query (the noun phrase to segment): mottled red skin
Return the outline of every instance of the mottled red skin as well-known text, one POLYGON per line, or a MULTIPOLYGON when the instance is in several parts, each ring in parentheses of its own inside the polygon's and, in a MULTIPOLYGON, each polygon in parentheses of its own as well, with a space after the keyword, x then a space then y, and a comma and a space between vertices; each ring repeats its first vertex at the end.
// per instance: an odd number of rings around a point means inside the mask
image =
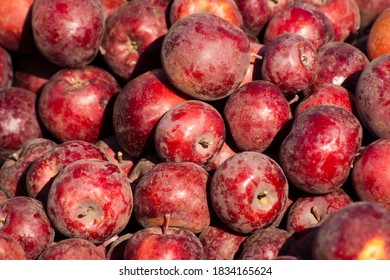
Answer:
POLYGON ((8 234, 4 233, 5 232, 0 232, 0 260, 26 260, 26 254, 21 244, 8 234))
POLYGON ((262 59, 261 59, 264 54, 264 44, 257 42, 250 42, 250 50, 251 54, 256 54, 251 56, 250 63, 245 76, 243 80, 240 85, 241 86, 249 82, 256 80, 260 80, 261 78, 261 67, 262 59), (260 57, 256 57, 255 55, 261 56, 260 57))
POLYGON ((389 210, 375 203, 362 201, 358 201, 346 206, 329 217, 319 228, 313 242, 313 255, 314 259, 329 260, 356 260, 369 259, 373 260, 377 259, 388 260, 390 257, 390 214, 389 210))
POLYGON ((154 143, 153 142, 155 127, 160 118, 172 107, 186 100, 186 97, 181 94, 172 86, 163 70, 161 68, 149 71, 129 81, 122 89, 118 95, 115 102, 113 112, 113 126, 117 140, 123 149, 125 151, 132 156, 138 157, 149 152, 154 143))
POLYGON ((75 69, 63 69, 57 72, 48 80, 39 97, 38 104, 38 113, 41 121, 50 134, 60 142, 72 140, 80 140, 94 143, 111 133, 112 113, 114 100, 117 94, 120 90, 120 86, 114 77, 108 72, 102 68, 91 65, 75 69))
POLYGON ((93 144, 85 141, 74 140, 72 141, 68 141, 59 145, 51 150, 42 155, 31 164, 26 175, 26 188, 29 196, 36 198, 46 205, 47 196, 53 180, 60 171, 61 171, 72 162, 83 159, 92 158, 107 160, 107 155, 93 144))
POLYGON ((224 142, 221 147, 221 148, 208 164, 203 167, 208 171, 213 171, 219 167, 225 160, 234 155, 237 153, 237 148, 231 144, 224 141, 224 142))
POLYGON ((104 18, 106 19, 118 9, 122 6, 126 4, 129 1, 125 0, 101 0, 102 5, 104 10, 104 18))
POLYGON ((337 106, 329 105, 319 105, 307 109, 300 114, 295 120, 289 133, 280 145, 279 156, 280 163, 287 177, 291 183, 304 192, 315 194, 322 194, 337 190, 343 185, 348 178, 353 160, 361 145, 363 133, 360 123, 356 117, 351 113, 337 106))
POLYGON ((291 33, 286 33, 275 37, 272 41, 265 45, 264 55, 262 61, 261 75, 264 80, 272 82, 287 96, 296 94, 311 86, 316 79, 319 68, 319 63, 317 55, 317 51, 312 43, 307 39, 299 34, 291 33))
POLYGON ((153 227, 139 230, 133 234, 133 235, 127 242, 124 253, 124 260, 199 260, 203 259, 203 248, 201 243, 197 236, 190 230, 176 227, 169 227, 164 234, 160 227, 153 227))
POLYGON ((358 81, 356 88, 355 96, 357 112, 364 127, 376 138, 386 138, 390 137, 390 128, 389 124, 390 120, 389 116, 390 110, 388 107, 388 103, 390 99, 389 91, 390 87, 389 81, 390 77, 390 54, 385 54, 370 62, 363 70, 358 81))
POLYGON ((216 100, 221 99, 231 94, 240 84, 244 78, 250 63, 250 46, 248 36, 239 28, 230 22, 212 13, 204 12, 199 12, 187 16, 171 26, 163 42, 161 54, 162 65, 168 77, 174 86, 184 93, 194 98, 202 100, 216 100), (223 48, 223 55, 220 54, 223 48))
POLYGON ((169 225, 188 229, 197 234, 206 228, 210 223, 210 214, 208 202, 208 192, 209 174, 201 167, 195 163, 187 162, 164 162, 156 165, 148 172, 143 176, 135 187, 134 196, 134 216, 142 227, 155 227, 164 226, 165 214, 170 214, 170 218, 169 225))
POLYGON ((16 196, 8 199, 0 204, 0 215, 2 222, 0 225, 0 231, 8 234, 21 244, 26 254, 26 259, 36 259, 44 249, 52 243, 55 235, 55 231, 41 203, 36 199, 24 196, 16 196))
POLYGON ((17 151, 8 157, 0 168, 0 189, 4 191, 7 197, 11 197, 23 195, 27 195, 26 184, 26 176, 27 172, 33 161, 34 161, 43 154, 48 151, 55 147, 57 144, 50 139, 42 138, 36 138, 28 141, 17 151))
POLYGON ((131 238, 133 234, 131 233, 127 233, 120 236, 114 241, 110 244, 109 243, 109 248, 106 254, 106 259, 109 260, 123 260, 125 248, 127 244, 127 241, 131 238))
POLYGON ((335 84, 331 83, 325 83, 316 88, 311 91, 307 91, 307 95, 298 103, 294 110, 294 119, 305 110, 313 106, 322 105, 333 105, 338 106, 356 115, 357 115, 355 103, 355 98, 354 94, 345 88, 340 85, 335 84))
POLYGON ((352 171, 351 182, 356 193, 360 200, 367 201, 376 202, 390 209, 390 188, 388 187, 390 182, 390 169, 389 165, 390 155, 390 139, 386 138, 382 138, 374 141, 365 147, 364 147, 355 160, 352 171))
POLYGON ((191 14, 198 12, 209 12, 221 17, 227 20, 235 25, 240 28, 244 27, 243 26, 243 21, 240 10, 234 0, 203 0, 199 1, 189 0, 174 0, 171 4, 169 12, 169 20, 171 25, 180 19, 191 14))
POLYGON ((85 239, 77 238, 68 238, 63 240, 56 242, 52 244, 42 252, 38 259, 39 260, 105 260, 105 257, 95 244, 85 239))
POLYGON ((237 232, 247 234, 252 233, 260 228, 264 228, 272 224, 282 212, 287 201, 288 187, 288 182, 282 170, 278 164, 267 155, 256 152, 248 151, 238 153, 223 162, 217 169, 212 177, 210 189, 210 194, 211 204, 216 214, 228 227, 237 232))
POLYGON ((320 195, 307 195, 300 197, 292 203, 288 211, 286 222, 286 230, 291 233, 299 232, 310 228, 319 226, 331 215, 337 211, 353 202, 350 196, 342 189, 339 189, 332 192, 320 195))
POLYGON ((11 87, 0 90, 0 162, 2 162, 11 154, 19 149, 27 141, 35 138, 42 137, 42 129, 39 122, 35 106, 37 98, 36 94, 26 89, 14 87, 11 87))
POLYGON ((14 68, 13 61, 11 60, 11 56, 8 50, 0 46, 0 89, 7 88, 12 86, 14 74, 13 70, 14 68))
POLYGON ((236 0, 237 5, 242 15, 244 24, 243 29, 246 32, 255 36, 258 36, 272 17, 279 11, 284 9, 295 1, 291 0, 283 0, 279 1, 267 0, 236 0))
POLYGON ((0 203, 1 203, 7 199, 8 199, 8 198, 4 191, 2 190, 0 190, 0 203))
POLYGON ((354 0, 328 0, 324 1, 312 0, 297 0, 294 2, 305 2, 313 5, 319 8, 328 18, 332 24, 334 31, 334 41, 344 41, 350 36, 355 36, 360 28, 360 11, 358 6, 354 0))
POLYGON ((202 166, 206 166, 220 150, 225 139, 225 123, 220 113, 211 105, 203 101, 197 100, 190 100, 181 103, 173 107, 164 114, 157 124, 154 136, 154 142, 157 153, 164 161, 185 162, 192 162, 202 166))
POLYGON ((128 81, 137 76, 149 70, 156 68, 161 65, 159 57, 161 48, 162 39, 168 31, 165 14, 168 4, 161 0, 133 0, 126 3, 114 12, 106 21, 106 25, 104 34, 100 49, 102 55, 109 68, 124 81, 128 81))
POLYGON ((242 243, 248 236, 234 232, 224 226, 211 225, 207 227, 200 233, 199 238, 203 247, 204 255, 204 260, 232 260, 236 259, 242 243))
POLYGON ((100 0, 35 0, 32 9, 31 21, 33 33, 36 45, 41 54, 53 63, 65 68, 81 67, 85 66, 92 62, 97 55, 99 50, 105 28, 103 7, 100 0))
POLYGON ((0 21, 0 45, 8 50, 18 52, 16 53, 29 52, 35 52, 36 50, 33 37, 31 25, 31 8, 34 0, 14 0, 12 1, 3 1, 0 7, 0 12, 1 16, 0 21))
POLYGON ((269 260, 274 258, 281 254, 284 254, 285 248, 290 241, 290 233, 283 229, 272 227, 268 227, 270 228, 260 229, 250 235, 242 244, 242 249, 240 255, 237 259, 244 260, 269 260))
POLYGON ((277 86, 267 81, 257 80, 259 81, 253 81, 239 87, 228 99, 224 108, 224 116, 236 146, 241 150, 263 152, 268 148, 292 120, 292 114, 290 106, 287 99, 277 86))
POLYGON ((329 42, 318 49, 318 60, 319 66, 317 78, 310 87, 311 91, 326 83, 332 83, 338 85, 342 85, 354 94, 357 81, 362 71, 367 65, 369 61, 366 55, 356 47, 348 43, 342 42, 329 42))
POLYGON ((133 198, 131 189, 125 173, 116 165, 106 160, 96 159, 83 159, 70 164, 61 171, 55 178, 49 191, 47 202, 47 209, 48 215, 55 228, 64 235, 68 237, 76 237, 86 239, 94 243, 101 243, 118 234, 122 231, 129 221, 133 206, 133 198))
POLYGON ((264 43, 267 44, 272 40, 279 35, 287 33, 292 33, 300 35, 304 37, 312 43, 316 49, 333 40, 334 36, 333 28, 331 23, 324 13, 314 6, 306 3, 299 3, 295 2, 295 3, 278 12, 271 18, 264 31, 264 43))
POLYGON ((359 0, 355 0, 356 3, 359 8, 360 16, 360 29, 363 30, 366 28, 370 27, 371 25, 374 21, 379 15, 382 12, 387 8, 390 7, 390 0, 381 0, 371 1, 359 0))

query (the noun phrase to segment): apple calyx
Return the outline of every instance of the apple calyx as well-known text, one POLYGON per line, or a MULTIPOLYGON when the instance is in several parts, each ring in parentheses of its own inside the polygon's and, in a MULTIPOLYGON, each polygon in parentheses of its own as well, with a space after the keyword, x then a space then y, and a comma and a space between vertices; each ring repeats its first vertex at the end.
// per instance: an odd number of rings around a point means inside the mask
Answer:
POLYGON ((257 198, 261 204, 267 204, 268 202, 268 198, 267 196, 269 192, 267 191, 263 191, 263 192, 257 195, 257 198))
POLYGON ((78 213, 78 218, 82 219, 83 218, 87 216, 90 212, 94 210, 94 208, 90 206, 85 210, 85 211, 79 214, 78 213))
POLYGON ((164 217, 164 219, 162 227, 162 234, 165 235, 167 233, 169 225, 170 218, 170 214, 165 214, 164 217))
POLYGON ((206 138, 203 138, 199 140, 198 143, 201 147, 205 149, 210 148, 208 147, 214 144, 214 142, 212 141, 207 141, 206 138))

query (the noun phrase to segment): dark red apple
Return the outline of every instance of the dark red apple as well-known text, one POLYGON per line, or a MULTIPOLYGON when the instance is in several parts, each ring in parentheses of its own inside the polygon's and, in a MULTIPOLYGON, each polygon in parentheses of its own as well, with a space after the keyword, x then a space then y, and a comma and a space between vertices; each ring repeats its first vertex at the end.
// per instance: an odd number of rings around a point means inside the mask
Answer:
POLYGON ((248 36, 239 28, 230 22, 212 13, 206 12, 199 12, 187 16, 170 27, 167 34, 164 39, 161 54, 162 65, 168 77, 174 86, 184 93, 194 98, 202 100, 214 100, 221 99, 231 94, 240 84, 244 78, 250 63, 250 46, 248 36))
POLYGON ((337 190, 345 183, 348 178, 354 158, 360 148, 363 135, 363 131, 360 123, 356 117, 351 113, 337 106, 329 105, 318 105, 307 109, 300 114, 295 120, 289 133, 280 145, 279 156, 280 164, 291 184, 305 192, 315 194, 322 194, 337 190))
POLYGON ((122 6, 126 4, 129 1, 125 0, 101 0, 104 12, 104 18, 106 19, 118 9, 122 6))
POLYGON ((219 218, 230 228, 239 233, 247 234, 270 225, 276 220, 283 210, 287 200, 288 188, 288 182, 283 171, 276 161, 264 154, 257 152, 247 151, 238 153, 224 161, 216 170, 212 177, 210 189, 210 195, 212 207, 219 218))
POLYGON ((87 239, 93 243, 101 243, 118 234, 123 230, 129 221, 133 206, 133 198, 131 189, 125 173, 116 165, 106 160, 96 159, 83 159, 74 162, 65 167, 54 179, 48 194, 47 205, 47 213, 53 225, 63 236, 87 239))
POLYGON ((8 234, 4 233, 5 232, 0 232, 0 260, 26 260, 26 253, 24 249, 20 243, 8 234))
POLYGON ((81 67, 90 64, 97 57, 105 28, 104 21, 104 12, 102 4, 100 0, 35 0, 32 8, 31 21, 33 34, 36 45, 41 54, 53 63, 63 67, 81 67))
POLYGON ((7 88, 12 86, 14 74, 14 67, 12 59, 11 61, 11 56, 9 52, 5 49, 0 46, 0 90, 4 88, 7 88))
POLYGON ((106 259, 109 260, 123 260, 125 248, 126 248, 127 242, 132 236, 134 234, 130 233, 127 233, 117 237, 119 238, 116 239, 116 240, 109 244, 107 253, 106 254, 106 259))

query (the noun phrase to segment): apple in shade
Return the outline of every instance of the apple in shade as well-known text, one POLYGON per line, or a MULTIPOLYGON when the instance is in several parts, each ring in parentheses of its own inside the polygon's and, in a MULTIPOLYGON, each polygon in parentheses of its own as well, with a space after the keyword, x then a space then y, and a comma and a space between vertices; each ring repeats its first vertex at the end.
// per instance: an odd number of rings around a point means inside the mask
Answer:
POLYGON ((188 229, 197 234, 206 228, 210 223, 210 214, 208 202, 208 192, 209 174, 200 166, 194 163, 188 162, 163 162, 157 164, 149 171, 142 176, 134 189, 134 215, 139 224, 144 227, 156 227, 164 225, 164 214, 170 214, 170 218, 169 225, 188 229))
POLYGON ((78 140, 74 140, 70 141, 67 141, 57 146, 43 154, 32 163, 29 168, 26 175, 26 187, 28 195, 39 200, 46 206, 46 203, 48 192, 54 179, 58 173, 71 163, 78 160, 90 158, 95 158, 103 160, 108 160, 106 154, 92 143, 78 140))
POLYGON ((248 37, 243 30, 230 22, 212 13, 206 12, 198 12, 187 16, 178 21, 170 27, 165 37, 162 45, 161 56, 162 65, 169 79, 175 87, 184 93, 196 99, 203 100, 214 100, 221 99, 231 94, 240 84, 244 78, 250 63, 250 46, 248 37), (223 48, 223 55, 220 53, 223 48))
POLYGON ((284 95, 277 86, 270 82, 266 81, 256 80, 248 83, 239 87, 233 94, 229 96, 224 108, 224 116, 235 144, 240 150, 264 152, 276 139, 281 138, 280 136, 286 129, 292 119, 292 114, 289 103, 284 95))
POLYGON ((198 1, 190 0, 174 0, 171 4, 169 11, 169 20, 171 25, 180 19, 191 14, 198 12, 209 12, 221 17, 227 20, 241 29, 243 26, 243 21, 240 10, 239 10, 235 0, 202 0, 198 1))
POLYGON ((243 260, 268 260, 273 259, 279 255, 283 255, 287 254, 288 247, 291 242, 290 237, 291 239, 290 233, 283 229, 279 228, 271 227, 267 227, 269 228, 260 229, 251 234, 242 244, 242 248, 238 259, 243 260))
POLYGON ((353 202, 350 196, 342 189, 339 189, 332 192, 320 195, 303 195, 293 202, 288 211, 286 222, 286 230, 290 233, 299 232, 306 229, 319 226, 332 214, 353 202))
POLYGON ((240 85, 241 86, 249 82, 256 80, 260 80, 261 78, 261 70, 262 56, 263 58, 265 47, 264 49, 264 44, 263 44, 256 41, 254 42, 250 42, 250 46, 251 56, 250 63, 245 76, 243 80, 240 85))
POLYGON ((266 45, 262 62, 261 75, 264 80, 274 83, 286 96, 296 95, 310 86, 311 86, 316 79, 319 68, 319 64, 317 51, 313 44, 307 39, 299 34, 291 33, 284 33, 276 37, 266 45))
POLYGON ((8 88, 0 89, 0 161, 1 163, 10 155, 20 149, 25 142, 31 139, 42 137, 42 129, 38 120, 37 112, 35 106, 37 98, 36 94, 26 89, 15 87, 8 88))
POLYGON ((203 167, 207 170, 207 171, 212 172, 220 166, 225 160, 234 155, 237 153, 237 148, 233 145, 235 144, 225 141, 224 142, 221 148, 209 163, 203 167))
POLYGON ((26 254, 21 244, 8 234, 4 233, 5 232, 0 232, 0 260, 26 260, 26 254))
POLYGON ((169 214, 164 215, 165 221, 163 227, 153 227, 141 229, 135 232, 131 238, 127 241, 124 253, 124 260, 199 260, 203 259, 203 247, 197 235, 188 229, 176 227, 169 227, 169 214))
POLYGON ((313 246, 313 259, 322 260, 388 260, 390 256, 390 210, 377 203, 364 201, 357 201, 341 209, 332 215, 319 227, 314 239, 313 246))
POLYGON ((104 254, 100 251, 96 245, 89 241, 85 239, 77 238, 67 238, 54 243, 53 243, 43 251, 41 255, 38 258, 38 260, 105 260, 104 254))
POLYGON ((72 140, 80 140, 95 143, 103 137, 111 133, 109 129, 112 122, 112 112, 114 100, 116 95, 120 90, 119 84, 111 74, 102 68, 91 65, 75 69, 63 69, 55 73, 48 81, 43 88, 38 100, 38 113, 41 121, 51 135, 61 142, 72 140))
POLYGON ((17 241, 23 248, 26 254, 26 259, 36 259, 46 247, 50 245, 54 241, 55 231, 45 211, 41 202, 33 198, 22 196, 17 196, 6 200, 0 204, 0 232, 3 232, 9 235, 17 241))
POLYGON ((73 162, 63 169, 54 179, 48 194, 47 203, 47 213, 54 227, 64 236, 71 237, 83 238, 95 243, 101 243, 118 234, 122 231, 128 222, 133 208, 133 198, 131 189, 125 173, 116 165, 106 160, 96 159, 84 159, 73 162))
POLYGON ((125 152, 132 156, 137 157, 145 155, 154 146, 153 139, 156 124, 167 111, 174 106, 186 100, 186 98, 173 87, 169 81, 163 69, 159 68, 144 73, 128 82, 121 90, 116 98, 113 111, 113 127, 118 142, 125 152))
POLYGON ((65 68, 83 67, 91 63, 98 54, 103 35, 105 29, 103 8, 100 0, 35 0, 32 8, 31 19, 32 31, 37 48, 41 54, 51 62, 65 68))
POLYGON ((125 233, 112 242, 107 246, 108 248, 105 258, 108 260, 123 260, 125 248, 127 244, 127 241, 132 237, 133 233, 125 233))
POLYGON ((7 88, 12 86, 14 73, 13 61, 11 60, 11 56, 9 52, 5 49, 0 46, 0 89, 7 88))
POLYGON ((386 138, 390 137, 389 114, 388 102, 390 99, 389 89, 390 91, 390 83, 388 82, 390 78, 390 54, 385 54, 370 62, 363 70, 358 81, 355 94, 356 106, 358 114, 363 125, 370 133, 374 138, 386 138))
POLYGON ((313 243, 315 236, 317 232, 320 227, 312 227, 305 229, 292 234, 293 240, 290 245, 288 249, 287 254, 289 256, 295 257, 296 259, 303 260, 313 260, 313 243))
POLYGON ((9 156, 0 167, 0 189, 4 191, 7 197, 12 197, 22 195, 27 195, 26 184, 26 175, 31 164, 43 154, 48 151, 55 147, 57 144, 51 140, 46 138, 37 138, 26 141, 25 143, 19 150, 9 156))
POLYGON ((279 216, 282 212, 287 201, 288 189, 288 182, 283 171, 277 162, 266 155, 258 152, 250 151, 247 151, 238 153, 224 161, 216 170, 212 176, 210 188, 210 198, 212 207, 216 214, 221 220, 225 224, 231 229, 239 233, 249 234, 261 228, 264 228, 272 224, 279 216))
POLYGON ((279 35, 287 33, 292 33, 300 35, 310 41, 316 49, 333 40, 334 36, 334 31, 331 22, 323 12, 315 6, 305 3, 294 2, 294 3, 279 11, 271 18, 264 31, 264 43, 267 44, 273 39, 279 35))
POLYGON ((367 1, 363 0, 355 0, 355 1, 359 8, 360 16, 360 29, 363 30, 370 27, 377 18, 381 12, 383 12, 386 8, 390 7, 390 1, 388 0, 367 1))
POLYGON ((166 13, 167 5, 166 1, 160 0, 134 0, 127 2, 107 18, 105 28, 104 34, 100 48, 100 52, 103 57, 106 64, 121 80, 128 81, 145 72, 161 66, 159 54, 160 54, 162 40, 168 30, 166 19, 166 13))
POLYGON ((203 247, 204 255, 204 260, 232 260, 236 259, 238 252, 240 251, 242 242, 249 236, 241 234, 235 232, 223 225, 210 225, 203 230, 199 235, 199 239, 203 247))
POLYGON ((204 166, 208 164, 217 154, 225 140, 225 124, 223 118, 216 108, 208 103, 198 100, 188 100, 177 105, 168 110, 162 117, 157 124, 154 136, 154 142, 156 151, 161 158, 166 161, 183 162, 192 162, 204 166))
POLYGON ((337 106, 329 105, 319 105, 307 109, 300 114, 294 121, 291 130, 281 143, 279 151, 279 162, 291 184, 305 192, 315 194, 322 194, 334 191, 340 188, 348 179, 353 161, 361 145, 363 134, 363 130, 359 121, 353 114, 337 106))
POLYGON ((387 208, 390 209, 390 190, 389 186, 390 180, 390 168, 389 164, 390 156, 390 138, 382 138, 374 141, 362 149, 355 159, 353 168, 351 172, 351 182, 356 193, 360 200, 374 202, 378 203, 387 208))

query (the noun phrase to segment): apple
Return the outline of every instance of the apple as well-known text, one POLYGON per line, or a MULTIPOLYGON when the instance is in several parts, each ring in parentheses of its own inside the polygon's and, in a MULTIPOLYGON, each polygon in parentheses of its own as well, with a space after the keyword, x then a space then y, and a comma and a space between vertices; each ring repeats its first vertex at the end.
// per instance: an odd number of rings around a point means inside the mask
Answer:
POLYGON ((133 189, 135 188, 141 178, 149 171, 154 168, 155 165, 162 162, 162 161, 157 154, 153 152, 139 159, 138 161, 133 168, 128 176, 128 179, 133 189))
POLYGON ((296 232, 292 234, 293 240, 290 245, 286 254, 290 256, 294 257, 299 260, 313 260, 313 242, 319 227, 309 227, 309 228, 296 232))
POLYGON ((240 152, 224 161, 216 170, 212 176, 210 188, 210 198, 213 209, 222 222, 230 228, 238 233, 249 234, 261 228, 265 228, 273 223, 281 213, 287 201, 288 189, 288 182, 283 171, 277 162, 266 155, 258 152, 250 151, 240 152))
POLYGON ((390 42, 389 44, 390 36, 390 2, 389 7, 380 13, 378 17, 374 22, 369 32, 367 43, 367 51, 369 59, 372 60, 382 55, 386 54, 390 54, 390 42))
POLYGON ((127 241, 131 238, 133 234, 131 233, 125 233, 117 238, 116 240, 109 244, 109 248, 105 256, 107 260, 123 260, 125 248, 127 244, 127 241))
POLYGON ((172 107, 186 100, 188 98, 176 90, 169 81, 163 69, 159 68, 158 69, 150 70, 128 82, 119 93, 114 104, 112 125, 118 142, 125 152, 132 156, 136 157, 145 156, 154 145, 153 139, 156 125, 162 116, 172 107))
POLYGON ((26 254, 26 259, 36 259, 46 247, 50 245, 54 241, 55 231, 45 211, 41 202, 33 198, 24 196, 18 196, 9 198, 0 204, 0 231, 9 235, 17 241, 23 248, 26 254))
POLYGON ((208 172, 212 172, 216 170, 225 160, 234 155, 238 152, 238 149, 231 143, 227 143, 232 141, 224 141, 220 149, 217 153, 207 165, 203 166, 208 172))
POLYGON ((14 74, 14 66, 9 51, 8 51, 0 46, 0 90, 4 88, 7 88, 12 86, 14 74))
POLYGON ((313 243, 313 253, 314 259, 321 260, 388 260, 390 256, 390 214, 389 210, 376 203, 363 201, 357 201, 341 209, 330 216, 319 228, 315 236, 313 243))
POLYGON ((77 238, 68 238, 51 244, 50 246, 46 248, 38 258, 38 260, 105 260, 105 257, 95 244, 85 239, 77 238))
POLYGON ((96 244, 101 243, 118 234, 123 230, 129 221, 133 206, 133 197, 131 188, 125 173, 116 165, 106 160, 98 159, 81 159, 70 164, 63 169, 55 178, 52 183, 48 194, 47 203, 47 210, 48 216, 56 230, 67 237, 80 238, 86 239, 96 244))
POLYGON ((250 63, 250 46, 248 37, 243 30, 230 22, 210 12, 198 12, 187 16, 178 21, 170 27, 163 41, 161 53, 162 66, 173 85, 184 93, 196 99, 199 99, 204 101, 221 99, 231 94, 240 84, 244 78, 250 63), (223 48, 223 56, 221 52, 223 48))
POLYGON ((256 80, 261 80, 261 70, 262 58, 264 55, 264 51, 265 49, 264 44, 257 42, 259 41, 252 42, 251 40, 250 44, 250 48, 251 56, 250 63, 245 76, 243 80, 240 85, 241 86, 249 82, 256 80))
POLYGON ((26 253, 23 248, 21 244, 8 234, 4 233, 5 232, 0 232, 0 260, 26 260, 26 253))
POLYGON ((70 68, 86 66, 92 62, 98 54, 103 35, 105 29, 103 8, 100 0, 35 0, 32 7, 31 18, 31 22, 33 35, 37 48, 43 56, 53 63, 66 68, 70 68))
POLYGON ((383 12, 386 8, 390 7, 390 1, 388 0, 364 1, 366 0, 355 0, 355 1, 359 8, 360 16, 361 20, 360 29, 363 30, 370 28, 373 23, 377 18, 381 12, 383 12))
POLYGON ((118 9, 124 5, 129 1, 125 0, 101 0, 104 12, 104 18, 106 19, 118 9))
POLYGON ((4 191, 0 189, 0 203, 1 203, 7 199, 8 199, 8 198, 4 191))

